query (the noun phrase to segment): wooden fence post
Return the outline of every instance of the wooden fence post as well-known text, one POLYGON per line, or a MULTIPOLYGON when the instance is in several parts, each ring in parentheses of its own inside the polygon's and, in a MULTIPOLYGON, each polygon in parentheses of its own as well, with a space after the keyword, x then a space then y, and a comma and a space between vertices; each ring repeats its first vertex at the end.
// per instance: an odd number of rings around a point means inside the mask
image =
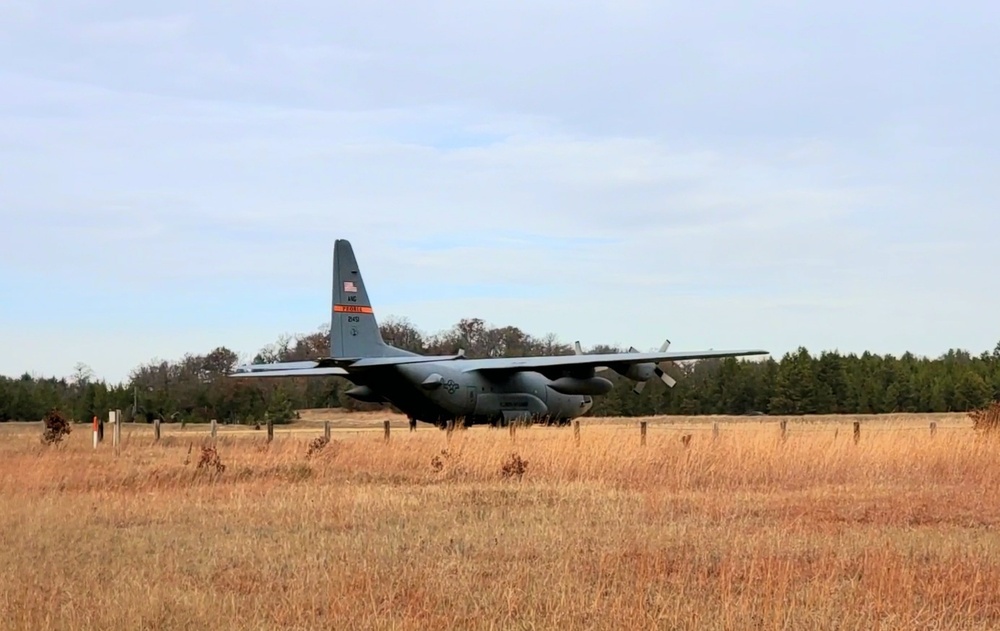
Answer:
POLYGON ((580 421, 575 419, 574 424, 574 438, 576 446, 580 446, 580 421))
POLYGON ((389 444, 390 436, 390 421, 385 419, 383 423, 384 435, 384 442, 389 444))
POLYGON ((161 437, 161 420, 158 418, 154 418, 154 442, 158 442, 161 437))
POLYGON ((937 428, 937 424, 935 421, 931 421, 933 422, 930 422, 930 434, 932 437, 935 436, 937 428))
POLYGON ((331 428, 330 423, 328 420, 324 422, 324 438, 328 441, 330 440, 331 436, 331 428))
POLYGON ((641 446, 646 446, 647 428, 647 421, 640 421, 640 442, 641 446))
POLYGON ((859 420, 855 420, 853 423, 853 439, 855 444, 859 443, 861 435, 861 431, 860 430, 861 424, 859 420))
POLYGON ((719 426, 718 422, 714 422, 713 425, 713 440, 718 440, 719 436, 719 426))
POLYGON ((273 419, 268 415, 266 420, 267 430, 267 442, 269 443, 273 441, 274 433, 274 428, 273 419))
POLYGON ((787 437, 787 420, 783 418, 780 422, 780 429, 781 441, 785 441, 787 437))
POLYGON ((516 442, 516 432, 517 422, 516 420, 512 420, 509 426, 509 430, 510 438, 512 442, 516 442))
POLYGON ((217 420, 213 418, 210 422, 210 427, 211 437, 214 441, 217 436, 217 420))

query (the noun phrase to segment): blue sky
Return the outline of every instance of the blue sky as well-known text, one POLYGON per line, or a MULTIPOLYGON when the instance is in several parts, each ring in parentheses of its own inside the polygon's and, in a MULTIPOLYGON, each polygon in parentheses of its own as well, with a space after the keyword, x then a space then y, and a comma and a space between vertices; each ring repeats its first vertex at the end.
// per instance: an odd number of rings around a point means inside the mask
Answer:
POLYGON ((316 331, 328 317, 332 241, 352 239, 379 317, 403 316, 429 334, 468 316, 572 341, 654 348, 667 336, 676 348, 766 348, 777 356, 796 347, 936 355, 956 346, 978 353, 1000 341, 997 282, 1000 181, 1000 12, 995 3, 729 2, 317 2, 55 2, 8 0, 0 5, 0 214, 4 226, 0 262, 0 374, 70 375, 79 361, 110 381, 123 380, 137 364, 227 346, 248 357, 281 335, 316 331))

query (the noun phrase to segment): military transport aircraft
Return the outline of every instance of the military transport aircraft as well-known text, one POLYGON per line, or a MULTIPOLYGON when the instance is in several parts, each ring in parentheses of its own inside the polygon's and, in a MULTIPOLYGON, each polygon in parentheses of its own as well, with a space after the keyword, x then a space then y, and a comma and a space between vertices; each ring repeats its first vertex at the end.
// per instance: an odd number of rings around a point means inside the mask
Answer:
POLYGON ((586 413, 593 406, 593 396, 608 393, 613 382, 595 373, 609 369, 637 383, 636 391, 655 376, 671 387, 675 382, 662 368, 673 361, 768 354, 762 350, 666 352, 667 345, 655 353, 629 352, 605 354, 582 354, 579 344, 575 355, 468 359, 461 350, 456 355, 424 356, 387 345, 382 338, 351 244, 346 240, 336 240, 334 249, 332 318, 330 336, 330 356, 310 361, 242 365, 229 375, 233 377, 280 377, 343 376, 355 385, 345 393, 359 401, 390 403, 409 416, 411 425, 418 420, 442 426, 449 421, 460 421, 467 425, 480 423, 505 424, 516 419, 563 423, 586 413))

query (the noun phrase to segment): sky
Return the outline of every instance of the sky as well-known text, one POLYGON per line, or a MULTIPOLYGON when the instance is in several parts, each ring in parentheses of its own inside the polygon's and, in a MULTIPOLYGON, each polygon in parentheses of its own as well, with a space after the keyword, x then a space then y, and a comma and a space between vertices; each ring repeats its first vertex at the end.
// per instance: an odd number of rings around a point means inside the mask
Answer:
POLYGON ((652 350, 669 337, 672 350, 765 348, 776 357, 798 348, 936 356, 952 348, 989 351, 1000 341, 997 236, 1000 229, 1000 7, 994 2, 646 2, 641 0, 496 2, 149 1, 3 0, 0 17, 0 375, 68 376, 83 362, 100 378, 119 383, 139 364, 227 347, 248 359, 281 336, 315 332, 328 322, 333 241, 351 239, 379 319, 405 318, 426 334, 439 333, 467 316, 585 345, 614 344, 652 350))

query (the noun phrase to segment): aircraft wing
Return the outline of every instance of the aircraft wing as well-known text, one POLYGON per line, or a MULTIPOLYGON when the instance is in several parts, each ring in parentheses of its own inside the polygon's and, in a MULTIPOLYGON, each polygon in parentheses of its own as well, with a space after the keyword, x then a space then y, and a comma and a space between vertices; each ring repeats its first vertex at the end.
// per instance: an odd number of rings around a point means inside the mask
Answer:
POLYGON ((668 361, 678 361, 760 355, 766 355, 769 351, 755 350, 719 350, 641 353, 634 352, 599 354, 505 358, 471 359, 456 362, 455 366, 464 372, 505 373, 524 371, 547 373, 575 367, 620 367, 643 363, 658 363, 668 361))
POLYGON ((237 367, 234 372, 227 376, 244 378, 255 377, 297 377, 346 375, 347 371, 340 367, 325 365, 316 361, 300 361, 296 362, 285 362, 266 364, 250 364, 237 367))
POLYGON ((313 361, 304 361, 263 364, 248 364, 237 367, 230 377, 297 377, 320 376, 342 376, 363 371, 405 364, 424 363, 461 359, 464 355, 460 353, 456 355, 440 356, 412 356, 365 358, 326 358, 313 361))
POLYGON ((462 353, 450 356, 423 357, 419 356, 338 360, 334 359, 266 364, 251 364, 238 367, 229 377, 295 377, 347 375, 351 373, 397 365, 436 362, 447 362, 455 368, 464 372, 478 372, 499 374, 526 371, 554 374, 573 367, 622 368, 635 364, 759 355, 766 355, 768 351, 756 350, 720 350, 640 353, 641 352, 477 359, 465 359, 462 353))

